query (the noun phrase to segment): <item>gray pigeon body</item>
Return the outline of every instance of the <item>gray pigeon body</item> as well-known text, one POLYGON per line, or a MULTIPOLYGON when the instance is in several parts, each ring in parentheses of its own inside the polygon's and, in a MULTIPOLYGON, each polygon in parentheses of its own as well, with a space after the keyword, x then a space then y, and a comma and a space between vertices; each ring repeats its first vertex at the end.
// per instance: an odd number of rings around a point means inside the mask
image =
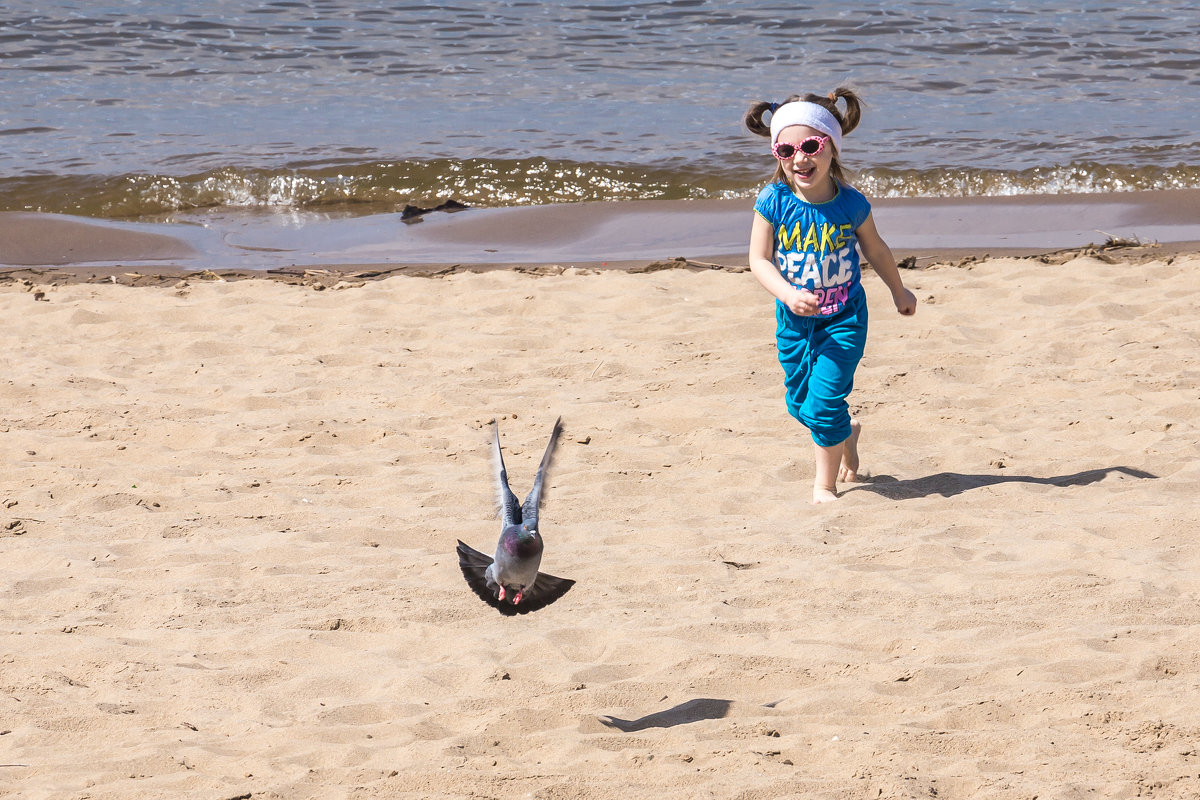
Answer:
POLYGON ((493 459, 498 503, 502 522, 502 531, 492 558, 459 541, 457 549, 461 569, 465 579, 478 596, 506 615, 526 613, 545 607, 566 593, 575 582, 539 572, 543 551, 543 542, 538 525, 546 474, 552 461, 562 427, 560 417, 555 424, 535 477, 533 487, 523 504, 519 504, 509 485, 500 445, 498 425, 493 421, 493 459))

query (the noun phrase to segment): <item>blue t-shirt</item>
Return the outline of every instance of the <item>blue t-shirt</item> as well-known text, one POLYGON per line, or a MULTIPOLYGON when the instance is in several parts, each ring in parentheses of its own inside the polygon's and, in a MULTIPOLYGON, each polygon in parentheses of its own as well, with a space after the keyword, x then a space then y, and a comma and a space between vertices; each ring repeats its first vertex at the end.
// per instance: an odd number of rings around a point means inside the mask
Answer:
POLYGON ((835 199, 819 204, 811 204, 798 197, 785 182, 772 182, 759 191, 754 210, 773 227, 775 238, 774 258, 781 273, 793 286, 816 293, 820 306, 818 316, 831 316, 841 311, 851 297, 861 291, 859 259, 855 232, 866 220, 870 213, 870 203, 859 191, 841 184, 835 199))

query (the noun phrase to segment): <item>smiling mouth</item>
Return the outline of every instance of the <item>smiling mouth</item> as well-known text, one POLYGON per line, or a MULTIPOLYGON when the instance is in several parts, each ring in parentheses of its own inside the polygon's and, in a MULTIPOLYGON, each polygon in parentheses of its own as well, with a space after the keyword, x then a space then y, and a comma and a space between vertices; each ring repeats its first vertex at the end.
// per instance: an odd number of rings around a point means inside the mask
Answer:
POLYGON ((814 166, 803 170, 799 169, 793 170, 795 176, 802 180, 808 180, 812 177, 816 170, 814 166))

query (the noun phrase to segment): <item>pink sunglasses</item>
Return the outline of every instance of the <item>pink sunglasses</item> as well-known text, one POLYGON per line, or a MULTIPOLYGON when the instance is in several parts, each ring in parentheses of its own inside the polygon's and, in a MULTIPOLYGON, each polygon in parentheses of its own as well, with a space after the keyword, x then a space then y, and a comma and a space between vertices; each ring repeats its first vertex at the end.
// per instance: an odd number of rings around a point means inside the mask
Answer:
POLYGON ((797 145, 779 142, 772 146, 772 152, 778 160, 788 160, 800 153, 810 156, 815 156, 822 151, 826 143, 830 141, 830 136, 813 136, 803 140, 797 145))

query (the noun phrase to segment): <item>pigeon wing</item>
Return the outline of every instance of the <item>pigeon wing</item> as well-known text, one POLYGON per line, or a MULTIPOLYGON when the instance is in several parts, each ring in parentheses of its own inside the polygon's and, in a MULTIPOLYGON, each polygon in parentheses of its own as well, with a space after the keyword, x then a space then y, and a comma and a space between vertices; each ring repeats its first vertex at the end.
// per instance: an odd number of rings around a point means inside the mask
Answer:
POLYGON ((523 520, 521 508, 517 499, 509 487, 508 478, 501 451, 498 428, 498 424, 493 419, 493 463, 497 497, 497 507, 502 520, 502 527, 506 528, 515 524, 520 524, 523 520))
POLYGON ((540 507, 544 499, 544 484, 546 475, 553 460, 558 439, 562 430, 561 416, 556 421, 547 446, 538 468, 532 488, 521 509, 523 519, 531 529, 537 530, 538 515, 540 507))
POLYGON ((472 548, 459 539, 457 549, 460 568, 466 581, 472 590, 483 600, 490 605, 498 609, 503 615, 510 616, 520 612, 515 607, 507 603, 502 603, 497 599, 496 594, 489 586, 485 573, 494 560, 490 557, 472 548))

